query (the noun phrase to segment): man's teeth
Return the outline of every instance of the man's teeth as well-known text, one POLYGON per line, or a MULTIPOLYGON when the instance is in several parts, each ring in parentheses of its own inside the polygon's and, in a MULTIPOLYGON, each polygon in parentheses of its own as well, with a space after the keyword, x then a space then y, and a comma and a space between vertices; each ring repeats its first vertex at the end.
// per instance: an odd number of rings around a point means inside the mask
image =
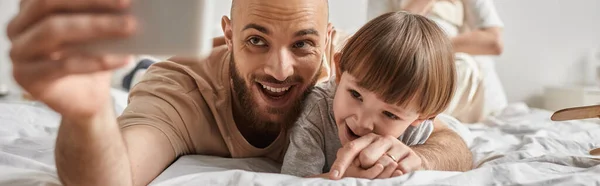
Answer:
POLYGON ((280 88, 276 88, 264 85, 262 85, 264 89, 266 89, 272 92, 273 92, 277 93, 282 92, 289 90, 289 89, 291 86, 280 88))

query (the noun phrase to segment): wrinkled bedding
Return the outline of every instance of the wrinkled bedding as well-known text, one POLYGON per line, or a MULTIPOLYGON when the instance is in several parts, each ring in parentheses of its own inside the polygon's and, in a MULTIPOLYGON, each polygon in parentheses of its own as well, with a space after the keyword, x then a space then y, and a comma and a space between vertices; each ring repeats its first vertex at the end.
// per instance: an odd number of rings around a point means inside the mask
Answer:
MULTIPOLYGON (((488 118, 485 122, 468 125, 473 140, 470 147, 474 155, 474 169, 466 172, 420 171, 395 178, 379 180, 369 180, 348 178, 338 181, 313 178, 308 179, 278 174, 279 164, 262 158, 233 159, 205 156, 185 156, 180 158, 151 183, 155 185, 319 185, 394 185, 402 184, 409 185, 600 185, 600 157, 589 156, 589 150, 600 147, 600 125, 593 120, 581 121, 555 122, 549 120, 551 113, 547 111, 529 108, 523 104, 512 104, 498 116, 488 118)), ((0 103, 0 185, 60 185, 55 169, 53 150, 60 116, 41 105, 23 102, 0 103)), ((125 102, 122 97, 116 101, 125 102)), ((117 104, 117 110, 122 107, 117 104)))

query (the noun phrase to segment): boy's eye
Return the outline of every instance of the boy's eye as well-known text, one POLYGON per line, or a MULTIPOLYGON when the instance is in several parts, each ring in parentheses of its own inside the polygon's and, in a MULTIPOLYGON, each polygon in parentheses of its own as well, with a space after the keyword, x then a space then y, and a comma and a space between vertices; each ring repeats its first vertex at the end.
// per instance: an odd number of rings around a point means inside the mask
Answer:
POLYGON ((253 36, 254 37, 250 37, 247 41, 248 44, 255 46, 262 47, 266 46, 266 44, 261 38, 253 36))
POLYGON ((362 102, 362 96, 357 91, 350 89, 348 90, 351 96, 356 99, 362 102))
POLYGON ((383 114, 387 117, 393 120, 398 120, 401 119, 397 116, 387 111, 384 111, 383 114))

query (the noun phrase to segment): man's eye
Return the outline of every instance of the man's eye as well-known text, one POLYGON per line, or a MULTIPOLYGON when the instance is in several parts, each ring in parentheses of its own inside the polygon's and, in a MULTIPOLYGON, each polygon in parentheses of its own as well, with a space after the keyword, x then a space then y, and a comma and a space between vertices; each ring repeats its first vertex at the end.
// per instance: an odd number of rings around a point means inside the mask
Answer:
POLYGON ((397 120, 401 119, 399 117, 395 115, 390 112, 386 111, 384 111, 383 114, 387 117, 393 120, 397 120))
POLYGON ((262 47, 267 45, 266 44, 261 38, 257 37, 252 37, 248 39, 247 42, 248 43, 251 45, 262 47))
POLYGON ((293 44, 293 48, 303 48, 311 46, 311 43, 308 41, 299 41, 301 42, 297 42, 293 44))
POLYGON ((351 96, 356 99, 362 102, 362 96, 356 91, 351 89, 349 90, 348 90, 351 96))

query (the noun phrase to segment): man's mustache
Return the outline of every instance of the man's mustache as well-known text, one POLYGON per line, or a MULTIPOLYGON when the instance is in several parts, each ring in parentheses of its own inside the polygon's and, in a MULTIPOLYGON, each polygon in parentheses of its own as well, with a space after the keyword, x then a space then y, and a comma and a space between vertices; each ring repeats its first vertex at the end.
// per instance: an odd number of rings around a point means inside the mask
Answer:
POLYGON ((274 76, 264 75, 255 75, 255 76, 253 79, 258 82, 270 83, 275 84, 300 84, 304 82, 304 80, 301 76, 297 75, 294 75, 287 78, 283 81, 280 81, 273 77, 274 76))

